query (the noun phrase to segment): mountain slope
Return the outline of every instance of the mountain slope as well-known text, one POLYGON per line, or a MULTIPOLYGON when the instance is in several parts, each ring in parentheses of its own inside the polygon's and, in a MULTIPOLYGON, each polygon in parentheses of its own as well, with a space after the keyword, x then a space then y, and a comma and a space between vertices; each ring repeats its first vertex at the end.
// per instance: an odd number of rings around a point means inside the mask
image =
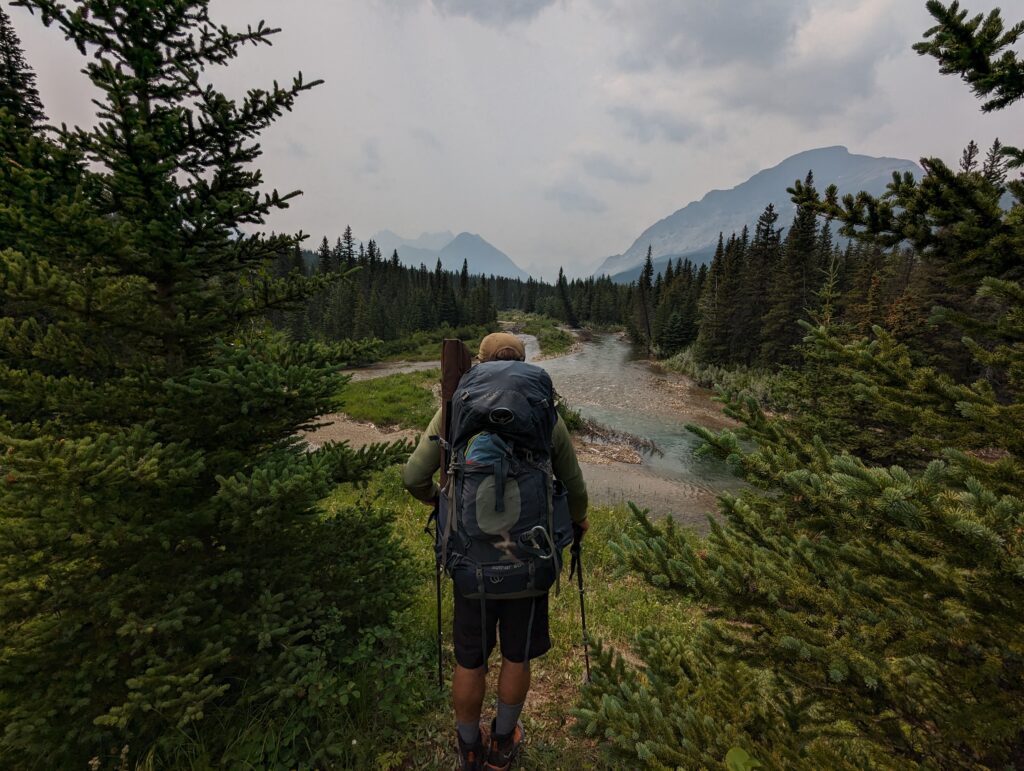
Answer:
POLYGON ((396 249, 403 264, 416 267, 423 263, 432 270, 440 257, 444 269, 457 271, 462 269, 463 260, 467 260, 470 273, 475 274, 491 275, 527 279, 529 275, 515 264, 509 257, 478 235, 464 232, 455 237, 450 231, 422 234, 415 239, 406 239, 389 230, 383 230, 374 235, 374 239, 385 258, 389 258, 396 249))
POLYGON ((515 264, 509 257, 478 235, 462 232, 439 252, 443 268, 450 270, 461 270, 464 259, 468 262, 470 273, 477 274, 502 276, 526 280, 530 276, 515 264))
POLYGON ((424 233, 414 239, 406 239, 389 230, 382 230, 374 235, 373 239, 377 244, 383 255, 388 259, 397 248, 401 260, 410 265, 418 265, 421 261, 432 267, 438 253, 453 240, 454 234, 447 230, 435 233, 424 233))
POLYGON ((731 190, 711 190, 702 199, 691 203, 646 229, 623 254, 606 258, 593 275, 609 274, 621 282, 636 278, 650 244, 654 258, 662 257, 661 264, 671 257, 686 256, 701 261, 712 252, 720 231, 727 236, 746 225, 752 228, 765 206, 771 201, 779 213, 778 226, 788 227, 796 210, 785 191, 797 179, 803 179, 809 170, 813 171, 816 185, 820 191, 833 182, 844 193, 864 190, 875 195, 881 194, 895 172, 912 171, 918 178, 924 173, 914 161, 852 154, 844 147, 836 146, 806 151, 790 157, 773 167, 763 170, 731 190))

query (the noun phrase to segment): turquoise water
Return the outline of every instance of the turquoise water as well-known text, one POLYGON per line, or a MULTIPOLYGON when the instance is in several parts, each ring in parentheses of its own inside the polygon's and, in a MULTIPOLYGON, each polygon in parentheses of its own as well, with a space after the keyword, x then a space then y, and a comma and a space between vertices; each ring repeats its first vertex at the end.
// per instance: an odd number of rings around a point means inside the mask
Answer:
POLYGON ((684 378, 661 370, 638 356, 634 347, 617 335, 602 335, 583 344, 577 352, 564 356, 535 362, 550 372, 557 391, 583 415, 613 428, 653 440, 663 453, 645 456, 643 466, 655 476, 703 489, 710 493, 736 488, 741 484, 724 463, 713 458, 699 458, 694 455, 700 440, 685 428, 688 423, 719 429, 728 424, 711 392, 697 387, 684 378))

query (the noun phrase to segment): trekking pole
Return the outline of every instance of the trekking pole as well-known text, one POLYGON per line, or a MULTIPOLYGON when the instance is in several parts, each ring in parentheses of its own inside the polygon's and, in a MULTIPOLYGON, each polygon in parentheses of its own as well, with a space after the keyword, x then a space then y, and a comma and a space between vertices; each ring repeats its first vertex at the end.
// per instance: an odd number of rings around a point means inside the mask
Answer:
POLYGON ((571 558, 570 581, 574 572, 576 573, 580 601, 581 623, 583 639, 586 675, 586 683, 591 682, 591 674, 589 658, 589 645, 585 611, 583 574, 581 558, 583 530, 575 523, 573 524, 574 538, 571 550, 572 558, 571 558))
MULTIPOLYGON (((439 555, 435 557, 435 581, 436 603, 437 635, 437 651, 438 683, 440 689, 444 687, 443 675, 442 606, 442 597, 441 576, 442 568, 439 555)), ((423 531, 432 537, 436 545, 437 539, 439 505, 435 502, 434 508, 423 531)))
MULTIPOLYGON (((442 690, 444 685, 443 672, 443 650, 442 627, 442 592, 441 579, 442 567, 439 554, 435 558, 435 583, 436 605, 437 643, 437 667, 438 685, 442 690)), ((439 518, 439 502, 435 501, 434 509, 431 515, 434 526, 433 536, 436 544, 438 536, 439 518)))
POLYGON ((435 567, 436 607, 437 631, 437 652, 438 684, 439 688, 443 688, 444 684, 443 675, 442 650, 442 609, 441 566, 439 560, 435 567))
MULTIPOLYGON (((450 436, 451 402, 459 381, 464 373, 468 372, 472 364, 471 354, 462 341, 458 339, 444 339, 442 343, 441 358, 441 424, 439 458, 439 488, 443 490, 447 488, 448 461, 446 449, 450 436)), ((441 574, 444 568, 442 564, 440 552, 438 553, 435 568, 435 580, 437 611, 438 671, 438 688, 444 688, 442 644, 441 574)), ((438 518, 440 503, 437 499, 433 515, 435 527, 435 548, 437 547, 439 532, 439 522, 438 518)))

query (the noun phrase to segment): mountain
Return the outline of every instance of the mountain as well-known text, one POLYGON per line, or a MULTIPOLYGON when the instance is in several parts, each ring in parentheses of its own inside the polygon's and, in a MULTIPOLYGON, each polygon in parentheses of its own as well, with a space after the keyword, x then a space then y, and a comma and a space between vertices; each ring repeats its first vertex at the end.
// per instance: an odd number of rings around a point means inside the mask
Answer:
POLYGON ((526 280, 530 276, 515 264, 509 257, 478 235, 462 232, 438 253, 443 267, 449 270, 461 270, 464 259, 468 262, 470 273, 477 274, 502 276, 526 280))
POLYGON ((461 270, 463 261, 467 260, 471 274, 494 275, 526 279, 530 275, 522 270, 505 254, 478 235, 464 232, 455 237, 450 231, 422 234, 415 239, 406 239, 389 230, 383 230, 374 235, 373 239, 386 259, 397 249, 401 261, 406 265, 415 266, 423 264, 432 269, 439 257, 446 270, 461 270))
POLYGON ((383 255, 388 259, 396 248, 403 262, 414 265, 424 262, 430 265, 435 261, 438 253, 454 239, 454 234, 447 230, 434 233, 424 233, 414 239, 406 239, 389 230, 382 230, 374 235, 373 239, 377 244, 383 255))
POLYGON ((706 262, 711 258, 720 232, 726 236, 739 231, 746 225, 752 228, 767 204, 772 202, 779 215, 778 226, 788 227, 796 210, 785 190, 797 179, 803 179, 809 170, 813 171, 815 184, 819 191, 835 183, 842 194, 864 190, 874 195, 883 193, 894 172, 912 171, 918 178, 923 175, 922 169, 913 161, 895 158, 881 158, 852 154, 845 147, 835 146, 806 151, 790 157, 773 167, 763 170, 730 190, 714 190, 646 229, 623 254, 606 258, 593 275, 608 274, 621 283, 637 278, 650 244, 656 265, 678 257, 688 257, 696 262, 706 262))

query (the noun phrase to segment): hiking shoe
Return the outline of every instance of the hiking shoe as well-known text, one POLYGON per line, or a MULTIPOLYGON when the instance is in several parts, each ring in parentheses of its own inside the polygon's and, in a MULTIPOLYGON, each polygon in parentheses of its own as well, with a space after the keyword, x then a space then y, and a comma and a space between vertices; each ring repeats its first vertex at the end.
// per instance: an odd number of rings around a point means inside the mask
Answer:
POLYGON ((517 722, 515 729, 509 734, 502 736, 496 735, 494 731, 494 721, 492 721, 489 748, 486 761, 483 766, 483 771, 505 771, 510 768, 520 749, 525 733, 521 722, 517 722))
POLYGON ((474 744, 466 744, 457 733, 460 766, 459 767, 460 771, 482 771, 485 753, 482 738, 478 738, 474 744))

